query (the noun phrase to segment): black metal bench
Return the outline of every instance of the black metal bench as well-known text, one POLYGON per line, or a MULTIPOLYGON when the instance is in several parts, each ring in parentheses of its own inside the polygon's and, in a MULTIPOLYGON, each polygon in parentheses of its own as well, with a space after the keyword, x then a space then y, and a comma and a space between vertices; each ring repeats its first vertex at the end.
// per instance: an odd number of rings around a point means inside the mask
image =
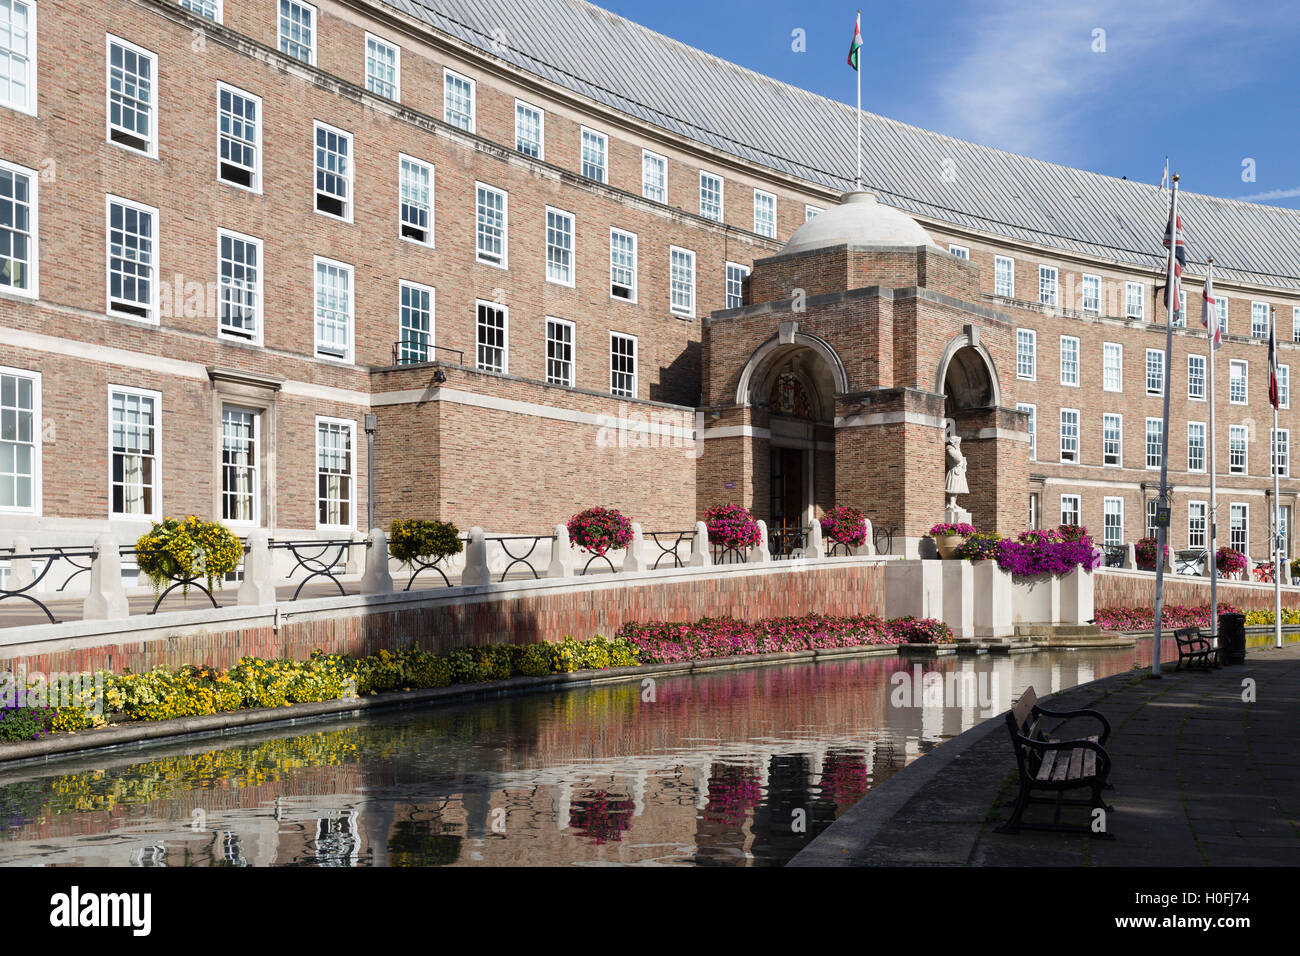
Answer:
POLYGON ((1219 664, 1217 649, 1213 647, 1211 640, 1208 636, 1202 635, 1198 626, 1175 629, 1174 634, 1178 652, 1178 661, 1175 669, 1181 669, 1185 660, 1189 667, 1194 665, 1209 668, 1219 664))
POLYGON ((1006 716, 1019 774, 1019 791, 1008 821, 997 828, 997 832, 1014 833, 1027 829, 1090 834, 1099 838, 1114 839, 1108 832, 1094 833, 1089 825, 1062 825, 1060 819, 1062 806, 1084 806, 1112 812, 1113 808, 1102 800, 1101 791, 1108 786, 1111 760, 1104 747, 1110 735, 1110 725, 1103 715, 1093 710, 1058 712, 1038 707, 1035 689, 1031 685, 1006 716), (1043 718, 1062 722, 1079 717, 1095 719, 1101 726, 1101 734, 1075 739, 1063 739, 1047 736, 1043 718), (1056 804, 1052 824, 1033 824, 1022 822, 1024 812, 1031 803, 1056 804), (1064 793, 1067 789, 1091 789, 1091 798, 1083 800, 1065 800, 1064 793), (1034 791, 1053 791, 1054 797, 1033 796, 1034 791))

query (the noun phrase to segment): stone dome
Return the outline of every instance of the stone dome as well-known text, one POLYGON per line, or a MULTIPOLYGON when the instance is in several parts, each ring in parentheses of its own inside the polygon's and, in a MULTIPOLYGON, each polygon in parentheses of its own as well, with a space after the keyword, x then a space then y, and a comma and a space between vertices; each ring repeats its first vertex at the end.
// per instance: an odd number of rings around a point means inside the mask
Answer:
POLYGON ((878 202, 873 194, 863 191, 845 192, 840 205, 820 213, 796 230, 784 248, 783 253, 800 252, 848 244, 854 246, 917 246, 935 244, 926 230, 904 212, 878 202))

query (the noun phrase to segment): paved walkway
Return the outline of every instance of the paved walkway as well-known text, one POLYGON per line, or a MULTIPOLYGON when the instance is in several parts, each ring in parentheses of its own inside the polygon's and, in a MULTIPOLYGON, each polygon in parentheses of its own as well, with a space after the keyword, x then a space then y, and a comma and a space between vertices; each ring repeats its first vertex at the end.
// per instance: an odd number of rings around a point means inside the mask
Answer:
MULTIPOLYGON (((971 730, 901 771, 863 799, 794 860, 791 865, 1158 866, 1300 866, 1300 741, 1296 741, 1300 711, 1300 645, 1274 650, 1249 649, 1246 664, 1212 671, 1165 671, 1161 680, 1148 679, 1149 669, 1117 675, 1058 694, 1043 704, 1054 710, 1098 709, 1111 721, 1112 789, 1104 792, 1114 811, 1107 820, 1113 842, 1087 836, 1028 831, 1005 835, 993 829, 1006 819, 1016 790, 1015 762, 1002 715, 971 730), (1243 702, 1243 682, 1254 681, 1255 702, 1243 702)), ((1054 807, 1034 804, 1024 815, 1027 822, 1050 822, 1054 807)), ((1066 808, 1061 822, 1088 822, 1087 808, 1066 808)))

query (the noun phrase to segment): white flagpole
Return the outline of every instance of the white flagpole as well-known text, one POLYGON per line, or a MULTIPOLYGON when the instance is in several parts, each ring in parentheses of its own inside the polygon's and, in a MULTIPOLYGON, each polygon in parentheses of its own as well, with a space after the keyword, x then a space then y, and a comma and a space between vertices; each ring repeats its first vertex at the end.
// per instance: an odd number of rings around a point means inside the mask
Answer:
MULTIPOLYGON (((1176 172, 1172 177, 1172 186, 1166 292, 1167 306, 1166 336, 1164 366, 1164 387, 1161 447, 1161 468, 1158 507, 1168 514, 1168 493, 1167 489, 1170 401, 1170 372, 1172 360, 1172 334, 1174 315, 1180 304, 1173 284, 1177 247, 1178 231, 1177 198, 1179 176, 1176 172)), ((1154 612, 1154 629, 1152 655, 1152 676, 1160 677, 1165 550, 1168 534, 1168 520, 1157 522, 1156 564, 1156 590, 1154 612)))
MULTIPOLYGON (((1282 646, 1281 597, 1280 589, 1281 585, 1282 565, 1280 550, 1280 519, 1279 474, 1276 438, 1278 431, 1278 406, 1273 404, 1273 428, 1270 438, 1270 454, 1273 477, 1273 505, 1271 547, 1275 589, 1275 645, 1279 650, 1282 646)), ((1278 362, 1276 333, 1275 308, 1271 308, 1271 322, 1270 329, 1272 360, 1269 373, 1271 382, 1275 381, 1276 370, 1278 362)))
MULTIPOLYGON (((861 141, 861 119, 862 115, 861 98, 861 53, 859 47, 858 54, 858 63, 855 71, 857 75, 857 109, 856 113, 857 127, 856 133, 857 149, 855 172, 855 187, 859 192, 862 188, 861 163, 862 146, 861 141)), ((857 16, 855 38, 860 34, 860 22, 861 16, 859 10, 857 16)))
MULTIPOLYGON (((1211 646, 1218 647, 1217 572, 1217 506, 1216 449, 1215 370, 1216 334, 1219 330, 1217 296, 1214 314, 1208 317, 1207 328, 1209 335, 1208 382, 1210 409, 1209 436, 1209 456, 1210 494, 1208 522, 1209 526, 1209 545, 1207 563, 1211 579, 1211 616, 1210 620, 1211 646)), ((1207 257, 1207 282, 1212 283, 1213 257, 1207 257)))

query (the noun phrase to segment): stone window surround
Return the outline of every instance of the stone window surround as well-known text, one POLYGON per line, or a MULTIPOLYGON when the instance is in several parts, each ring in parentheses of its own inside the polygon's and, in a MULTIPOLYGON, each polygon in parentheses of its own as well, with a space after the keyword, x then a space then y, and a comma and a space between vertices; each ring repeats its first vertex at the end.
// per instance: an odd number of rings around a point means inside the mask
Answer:
POLYGON ((276 450, 277 446, 276 397, 285 379, 248 372, 209 366, 207 370, 212 390, 211 418, 213 439, 211 473, 214 477, 211 514, 221 515, 222 423, 223 406, 233 406, 256 412, 261 416, 258 443, 261 464, 259 473, 260 519, 258 526, 270 529, 277 527, 276 490, 276 450))

